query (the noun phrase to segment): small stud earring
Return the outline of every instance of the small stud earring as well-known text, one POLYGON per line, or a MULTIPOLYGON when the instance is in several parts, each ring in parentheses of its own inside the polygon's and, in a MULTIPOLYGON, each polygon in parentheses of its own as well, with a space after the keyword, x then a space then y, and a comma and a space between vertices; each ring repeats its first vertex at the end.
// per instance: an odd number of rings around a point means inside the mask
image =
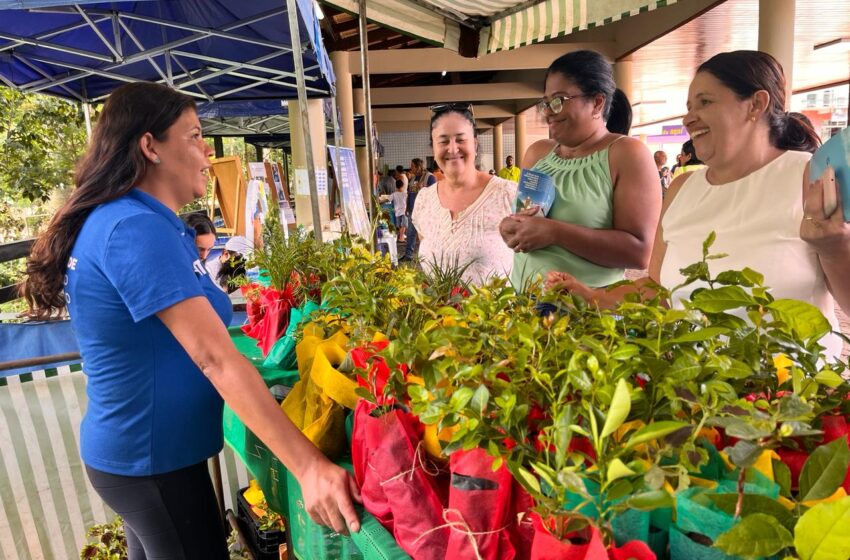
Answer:
POLYGON ((756 117, 755 116, 751 116, 750 119, 750 121, 754 122, 756 121, 756 117))
POLYGON ((153 162, 155 165, 159 165, 161 162, 160 158, 158 157, 156 157, 153 161, 153 162))

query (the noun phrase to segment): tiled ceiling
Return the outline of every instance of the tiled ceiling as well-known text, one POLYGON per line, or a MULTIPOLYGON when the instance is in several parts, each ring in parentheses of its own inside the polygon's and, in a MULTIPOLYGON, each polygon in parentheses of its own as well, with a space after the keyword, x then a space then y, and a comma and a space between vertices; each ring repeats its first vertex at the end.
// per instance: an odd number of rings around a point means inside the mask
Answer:
MULTIPOLYGON (((633 53, 634 98, 644 102, 635 108, 634 121, 635 125, 673 118, 684 114, 688 86, 695 70, 701 62, 720 52, 742 49, 756 49, 758 44, 759 0, 728 0, 706 13, 633 53)), ((793 89, 797 91, 834 83, 850 79, 850 52, 831 49, 814 51, 812 46, 842 37, 850 38, 850 0, 796 0, 795 45, 795 59, 793 75, 793 89)))

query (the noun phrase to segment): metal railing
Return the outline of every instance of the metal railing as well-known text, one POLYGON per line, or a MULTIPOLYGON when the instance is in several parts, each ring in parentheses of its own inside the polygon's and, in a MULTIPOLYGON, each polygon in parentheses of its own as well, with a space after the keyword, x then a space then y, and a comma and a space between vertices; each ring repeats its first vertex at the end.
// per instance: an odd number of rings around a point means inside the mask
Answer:
MULTIPOLYGON (((17 260, 28 256, 35 241, 35 237, 29 239, 0 244, 0 263, 17 260)), ((18 299, 18 293, 19 283, 0 287, 0 304, 18 299)))

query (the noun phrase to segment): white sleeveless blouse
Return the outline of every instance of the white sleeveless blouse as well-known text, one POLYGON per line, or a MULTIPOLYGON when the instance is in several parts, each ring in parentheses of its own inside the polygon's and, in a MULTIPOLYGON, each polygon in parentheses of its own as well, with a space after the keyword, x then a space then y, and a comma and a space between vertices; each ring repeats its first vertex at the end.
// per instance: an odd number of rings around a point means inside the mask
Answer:
MULTIPOLYGON (((662 266, 660 282, 664 287, 672 288, 684 281, 679 269, 701 260, 703 242, 712 231, 716 232, 716 240, 710 252, 729 254, 726 258, 708 261, 713 276, 724 270, 750 268, 764 274, 764 283, 775 297, 797 299, 817 306, 831 323, 834 330, 839 330, 832 297, 827 288, 816 252, 798 235, 803 214, 802 199, 802 178, 807 163, 811 157, 810 153, 787 151, 770 163, 739 180, 721 185, 710 185, 706 178, 707 169, 696 170, 684 183, 662 218, 663 238, 667 246, 662 266)), ((840 356, 842 341, 836 335, 827 335, 820 343, 826 347, 826 357, 840 356)), ((672 296, 674 306, 681 307, 681 299, 687 299, 692 291, 706 284, 697 282, 675 292, 672 296)))

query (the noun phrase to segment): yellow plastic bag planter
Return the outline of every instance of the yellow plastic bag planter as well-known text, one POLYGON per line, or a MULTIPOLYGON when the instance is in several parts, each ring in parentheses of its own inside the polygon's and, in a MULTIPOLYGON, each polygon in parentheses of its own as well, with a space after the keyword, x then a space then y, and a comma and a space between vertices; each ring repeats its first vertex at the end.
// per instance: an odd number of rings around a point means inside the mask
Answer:
POLYGON ((346 447, 344 420, 344 408, 353 409, 358 398, 354 392, 357 384, 336 369, 345 358, 348 339, 341 331, 326 339, 322 338, 323 334, 322 328, 311 323, 305 326, 303 340, 295 347, 300 378, 282 404, 282 408, 293 422, 323 453, 332 458, 338 458, 346 447))

